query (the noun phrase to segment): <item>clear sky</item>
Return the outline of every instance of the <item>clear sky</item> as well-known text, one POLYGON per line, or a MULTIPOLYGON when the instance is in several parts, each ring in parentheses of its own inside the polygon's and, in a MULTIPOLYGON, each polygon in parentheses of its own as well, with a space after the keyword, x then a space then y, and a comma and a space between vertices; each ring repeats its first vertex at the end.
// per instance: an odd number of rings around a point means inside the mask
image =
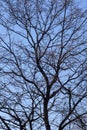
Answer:
POLYGON ((76 0, 74 1, 78 2, 79 6, 84 9, 87 9, 87 0, 76 0))

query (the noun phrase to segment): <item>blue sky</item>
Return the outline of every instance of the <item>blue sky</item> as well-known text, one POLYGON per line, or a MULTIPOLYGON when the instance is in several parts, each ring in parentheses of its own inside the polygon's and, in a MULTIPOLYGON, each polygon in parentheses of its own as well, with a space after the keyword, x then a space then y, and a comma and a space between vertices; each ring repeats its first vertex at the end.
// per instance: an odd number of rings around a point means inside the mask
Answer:
POLYGON ((87 9, 87 0, 76 0, 77 3, 78 1, 79 6, 84 9, 87 9))

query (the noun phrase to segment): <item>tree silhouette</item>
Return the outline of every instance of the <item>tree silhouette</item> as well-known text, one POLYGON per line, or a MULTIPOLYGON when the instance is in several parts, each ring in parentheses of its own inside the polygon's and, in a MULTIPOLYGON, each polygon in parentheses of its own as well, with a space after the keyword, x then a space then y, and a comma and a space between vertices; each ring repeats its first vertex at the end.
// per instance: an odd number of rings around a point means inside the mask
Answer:
POLYGON ((87 11, 85 10, 81 10, 75 2, 70 0, 32 0, 1 0, 0 3, 1 12, 0 13, 0 26, 1 30, 0 35, 0 130, 11 130, 51 130, 55 129, 60 130, 70 130, 75 127, 78 127, 79 129, 86 130, 87 120, 87 109, 86 105, 87 91, 86 87, 87 81, 86 77, 87 77, 87 42, 87 15, 86 17, 87 11))

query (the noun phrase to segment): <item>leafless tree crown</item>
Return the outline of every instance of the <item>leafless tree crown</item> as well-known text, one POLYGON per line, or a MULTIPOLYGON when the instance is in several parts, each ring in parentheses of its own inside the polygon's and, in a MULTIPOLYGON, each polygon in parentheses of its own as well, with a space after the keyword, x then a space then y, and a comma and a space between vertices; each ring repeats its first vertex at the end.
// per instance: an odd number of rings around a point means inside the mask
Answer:
POLYGON ((75 1, 67 0, 0 0, 0 63, 0 130, 63 130, 72 130, 76 129, 87 130, 87 10, 81 9, 75 1))

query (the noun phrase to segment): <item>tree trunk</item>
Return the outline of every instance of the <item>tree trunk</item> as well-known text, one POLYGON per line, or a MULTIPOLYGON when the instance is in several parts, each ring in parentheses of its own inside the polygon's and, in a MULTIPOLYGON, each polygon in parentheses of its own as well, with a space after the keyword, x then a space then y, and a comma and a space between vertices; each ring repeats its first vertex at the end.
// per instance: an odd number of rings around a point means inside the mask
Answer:
POLYGON ((47 130, 51 130, 51 128, 49 124, 48 111, 47 107, 48 105, 48 101, 46 99, 44 102, 44 121, 46 129, 47 130))

